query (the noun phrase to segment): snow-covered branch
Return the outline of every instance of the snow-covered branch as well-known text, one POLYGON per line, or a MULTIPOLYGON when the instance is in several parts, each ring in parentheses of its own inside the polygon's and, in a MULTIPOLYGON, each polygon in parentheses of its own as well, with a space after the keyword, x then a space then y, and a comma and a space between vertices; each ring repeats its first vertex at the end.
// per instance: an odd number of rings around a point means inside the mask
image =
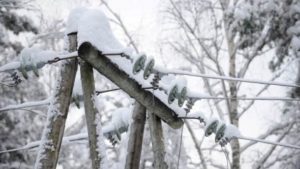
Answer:
POLYGON ((21 109, 30 107, 34 107, 48 105, 50 103, 50 99, 47 99, 40 101, 26 102, 21 104, 13 105, 9 105, 3 108, 0 108, 0 112, 12 110, 21 109))

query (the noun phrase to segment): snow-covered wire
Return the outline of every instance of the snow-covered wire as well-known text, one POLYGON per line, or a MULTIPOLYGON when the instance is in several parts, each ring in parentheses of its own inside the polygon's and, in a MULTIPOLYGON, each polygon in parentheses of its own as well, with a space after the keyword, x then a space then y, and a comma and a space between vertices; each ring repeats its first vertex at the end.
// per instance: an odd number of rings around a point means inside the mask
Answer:
MULTIPOLYGON (((102 94, 105 93, 112 92, 120 90, 123 90, 120 88, 113 88, 115 89, 111 89, 105 90, 95 91, 96 95, 102 94)), ((146 90, 149 89, 153 89, 153 87, 143 87, 145 88, 141 88, 146 90)))
MULTIPOLYGON (((281 82, 267 81, 257 80, 253 79, 237 78, 225 76, 218 76, 205 74, 186 72, 188 71, 176 70, 171 70, 165 69, 160 67, 159 70, 160 73, 167 74, 182 75, 187 76, 191 76, 205 78, 214 79, 218 79, 230 81, 235 81, 240 82, 262 84, 279 86, 292 87, 300 87, 300 85, 298 84, 294 84, 281 82)), ((104 54, 102 55, 106 55, 117 56, 115 55, 124 56, 128 56, 126 53, 122 52, 120 53, 110 53, 104 54)))
POLYGON ((229 100, 253 100, 270 101, 300 101, 300 99, 297 99, 285 97, 235 97, 233 98, 229 97, 225 97, 209 96, 199 96, 197 97, 193 97, 191 98, 204 99, 209 99, 224 100, 228 99, 229 100))
POLYGON ((296 149, 300 149, 300 146, 299 146, 288 144, 281 143, 270 141, 259 139, 252 138, 243 136, 237 136, 235 137, 236 139, 247 140, 257 142, 268 144, 280 146, 290 148, 296 149))
MULTIPOLYGON (((234 98, 228 97, 221 97, 205 95, 200 95, 202 96, 192 96, 190 97, 200 99, 204 99, 211 100, 209 99, 223 100, 227 100, 225 99, 232 100, 253 100, 270 101, 277 101, 275 100, 282 101, 300 101, 300 99, 296 99, 287 97, 238 97, 234 98)), ((105 93, 117 91, 123 89, 118 88, 114 88, 114 89, 103 90, 97 91, 96 92, 97 95, 105 93)), ((153 87, 144 87, 143 89, 147 90, 148 89, 153 89, 153 87)))
POLYGON ((47 105, 50 103, 50 99, 47 99, 40 101, 26 102, 21 104, 15 105, 9 105, 3 108, 0 108, 0 112, 11 110, 21 109, 24 108, 33 107, 47 105))
MULTIPOLYGON (((293 145, 270 141, 242 136, 239 131, 236 127, 230 124, 225 126, 225 130, 221 131, 223 132, 222 137, 218 141, 222 147, 223 146, 225 145, 233 139, 236 139, 247 140, 262 143, 274 145, 276 145, 289 148, 300 149, 300 146, 293 145)), ((205 130, 207 130, 211 129, 211 126, 210 125, 214 123, 216 120, 217 119, 213 118, 209 120, 205 119, 202 114, 198 114, 198 115, 189 116, 185 117, 179 117, 177 118, 186 119, 192 119, 203 120, 205 125, 205 130)), ((216 127, 215 129, 217 130, 221 129, 221 127, 224 123, 221 122, 217 120, 216 127)), ((211 131, 217 134, 216 135, 217 137, 218 133, 217 131, 216 131, 211 131)))
MULTIPOLYGON (((41 68, 47 64, 51 64, 59 61, 69 59, 78 57, 78 54, 76 50, 75 52, 73 52, 65 54, 59 54, 54 52, 50 53, 51 52, 47 53, 47 57, 45 54, 44 56, 46 57, 37 57, 38 59, 36 64, 38 65, 38 68, 41 68)), ((13 61, 15 62, 10 62, 0 67, 0 72, 9 72, 18 69, 20 69, 22 64, 20 61, 13 61)), ((28 71, 33 70, 33 69, 32 65, 25 65, 25 69, 28 71)))
POLYGON ((163 73, 170 74, 179 75, 190 76, 206 78, 214 79, 218 79, 230 81, 244 82, 249 83, 263 84, 272 85, 280 86, 291 87, 300 87, 300 85, 297 84, 293 84, 280 82, 264 81, 251 79, 237 78, 225 76, 217 76, 204 74, 194 73, 184 71, 180 70, 174 70, 170 71, 164 68, 163 73))

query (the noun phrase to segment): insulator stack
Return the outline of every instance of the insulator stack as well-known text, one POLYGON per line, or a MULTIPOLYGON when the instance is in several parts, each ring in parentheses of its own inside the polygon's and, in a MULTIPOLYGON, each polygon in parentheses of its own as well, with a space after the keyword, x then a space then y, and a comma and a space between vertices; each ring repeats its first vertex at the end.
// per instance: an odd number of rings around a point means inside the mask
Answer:
POLYGON ((161 75, 160 77, 159 73, 155 73, 154 77, 151 83, 152 86, 154 90, 157 90, 159 87, 159 82, 161 79, 161 75))
POLYGON ((216 133, 215 142, 218 142, 223 138, 226 127, 226 125, 224 124, 222 124, 221 127, 220 126, 216 133))
POLYGON ((119 144, 120 140, 118 136, 116 135, 111 135, 111 133, 108 137, 109 140, 112 145, 115 146, 118 142, 119 144))
POLYGON ((207 137, 211 135, 212 133, 216 133, 217 131, 218 126, 219 124, 219 120, 215 120, 213 121, 209 124, 208 125, 205 130, 205 136, 207 137))
POLYGON ((146 60, 147 59, 146 55, 143 55, 139 56, 136 60, 133 65, 133 69, 132 71, 134 75, 135 75, 140 72, 140 71, 144 69, 146 60))
POLYGON ((185 113, 189 113, 192 109, 195 103, 195 100, 190 98, 187 100, 185 111, 187 112, 185 113))
POLYGON ((15 85, 17 85, 22 82, 22 81, 19 76, 18 76, 16 72, 15 72, 11 74, 11 78, 13 79, 15 85))

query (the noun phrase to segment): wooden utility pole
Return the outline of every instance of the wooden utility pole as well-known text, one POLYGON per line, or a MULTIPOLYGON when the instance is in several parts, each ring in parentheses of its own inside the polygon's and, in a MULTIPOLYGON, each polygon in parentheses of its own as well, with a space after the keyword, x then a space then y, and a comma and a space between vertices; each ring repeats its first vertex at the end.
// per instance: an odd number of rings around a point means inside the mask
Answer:
POLYGON ((83 92, 84 103, 85 115, 87 124, 88 136, 89 142, 90 156, 92 163, 92 168, 95 169, 99 169, 104 167, 101 167, 102 157, 106 156, 105 155, 105 152, 100 152, 101 148, 98 143, 103 142, 105 141, 99 139, 104 139, 104 137, 101 132, 102 131, 96 131, 100 129, 101 129, 101 125, 100 121, 99 121, 101 116, 96 107, 94 98, 92 97, 96 97, 95 94, 95 82, 94 78, 93 69, 89 64, 82 60, 81 59, 80 64, 81 80, 83 92))
POLYGON ((135 106, 132 115, 132 123, 131 123, 128 143, 127 154, 126 160, 125 169, 139 169, 140 160, 142 148, 143 139, 145 122, 146 118, 146 108, 142 105, 136 101, 135 106))
MULTIPOLYGON (((64 132, 66 119, 68 114, 69 107, 71 99, 72 91, 74 85, 75 77, 77 69, 77 59, 71 59, 63 62, 61 66, 60 73, 60 78, 57 83, 54 93, 53 99, 50 104, 47 116, 47 120, 45 128, 43 132, 41 146, 40 144, 38 155, 35 166, 35 169, 55 169, 57 164, 60 149, 64 132)), ((68 35, 69 43, 69 52, 74 52, 77 48, 77 35, 73 33, 68 35)))
POLYGON ((142 86, 138 84, 135 80, 131 79, 125 72, 119 69, 117 65, 113 63, 105 56, 88 42, 85 42, 79 47, 78 52, 80 56, 85 56, 81 58, 90 64, 100 73, 105 76, 118 86, 128 94, 132 97, 136 99, 139 103, 146 107, 146 109, 154 113, 174 129, 180 128, 183 124, 183 121, 175 116, 176 113, 173 111, 161 101, 155 97, 153 95, 150 91, 145 91, 147 90, 142 89, 142 86), (156 106, 153 106, 153 102, 154 102, 156 106))
POLYGON ((168 166, 165 161, 165 151, 164 142, 163 131, 162 126, 161 119, 158 117, 153 113, 149 113, 149 122, 150 132, 152 144, 152 148, 154 156, 154 168, 157 169, 167 169, 168 167, 168 166))

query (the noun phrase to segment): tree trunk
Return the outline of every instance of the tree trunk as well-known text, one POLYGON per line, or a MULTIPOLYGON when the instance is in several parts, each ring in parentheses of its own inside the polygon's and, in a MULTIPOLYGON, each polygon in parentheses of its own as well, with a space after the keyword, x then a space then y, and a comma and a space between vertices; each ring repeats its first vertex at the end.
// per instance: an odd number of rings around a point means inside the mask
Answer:
MULTIPOLYGON (((131 78, 123 71, 119 69, 117 65, 111 62, 107 57, 103 55, 95 48, 88 42, 84 42, 79 48, 78 51, 80 56, 86 56, 81 58, 91 64, 97 71, 105 76, 110 80, 117 85, 129 95, 134 98, 140 103, 144 106, 150 111, 153 112, 173 128, 177 129, 183 125, 183 121, 175 116, 175 112, 172 110, 161 101, 155 97, 154 97, 152 93, 146 90, 142 89, 142 86, 137 83, 136 81, 131 78), (153 102, 154 102, 156 106, 153 106, 153 102)), ((113 56, 116 57, 118 56, 113 56)))
MULTIPOLYGON (((226 11, 229 7, 229 1, 220 1, 223 10, 224 16, 223 15, 224 23, 225 35, 227 43, 229 59, 229 76, 232 77, 236 77, 236 45, 234 42, 234 35, 229 28, 230 22, 229 16, 227 15, 226 11)), ((230 122, 237 127, 239 126, 238 108, 237 91, 238 93, 237 83, 232 81, 229 82, 230 93, 230 97, 229 114, 230 122)), ((235 139, 230 142, 232 150, 232 169, 240 169, 240 147, 238 139, 235 139)))
MULTIPOLYGON (((238 107, 237 92, 237 83, 232 81, 230 83, 229 81, 230 93, 230 109, 229 107, 230 113, 229 111, 230 122, 237 127, 239 126, 238 107)), ((234 40, 229 37, 227 37, 228 48, 229 54, 229 73, 230 77, 236 77, 236 55, 234 51, 234 46, 233 41, 234 40)), ((240 169, 240 147, 238 139, 235 139, 231 141, 232 155, 232 169, 240 169)))
POLYGON ((154 168, 157 169, 167 169, 168 167, 168 166, 165 161, 165 154, 164 139, 163 135, 162 124, 160 118, 155 115, 156 114, 150 113, 149 114, 149 124, 151 137, 153 154, 154 154, 154 168))
MULTIPOLYGON (((57 83, 54 93, 53 99, 51 102, 48 110, 46 126, 43 132, 42 139, 39 150, 35 165, 35 169, 55 169, 58 161, 59 153, 64 132, 66 119, 68 114, 69 105, 71 100, 72 91, 74 84, 75 77, 77 69, 77 59, 69 59, 71 60, 64 61, 61 66, 60 74, 60 78, 57 83)), ((76 51, 77 47, 77 38, 76 34, 68 34, 69 40, 69 52, 76 51)))
POLYGON ((105 157, 105 152, 101 152, 101 144, 98 144, 104 141, 104 137, 101 131, 96 131, 98 130, 96 129, 101 130, 101 123, 100 121, 101 117, 100 113, 95 104, 96 104, 94 99, 95 95, 95 84, 93 72, 93 68, 87 63, 83 61, 80 61, 81 80, 83 92, 84 103, 85 113, 87 125, 90 153, 90 157, 92 161, 92 167, 93 169, 97 169, 104 168, 101 166, 101 162, 103 162, 103 158, 105 157))
POLYGON ((142 148, 143 139, 145 122, 146 118, 146 108, 142 105, 136 101, 132 116, 133 121, 130 126, 130 131, 128 143, 127 154, 126 160, 125 169, 139 169, 140 160, 142 148))

